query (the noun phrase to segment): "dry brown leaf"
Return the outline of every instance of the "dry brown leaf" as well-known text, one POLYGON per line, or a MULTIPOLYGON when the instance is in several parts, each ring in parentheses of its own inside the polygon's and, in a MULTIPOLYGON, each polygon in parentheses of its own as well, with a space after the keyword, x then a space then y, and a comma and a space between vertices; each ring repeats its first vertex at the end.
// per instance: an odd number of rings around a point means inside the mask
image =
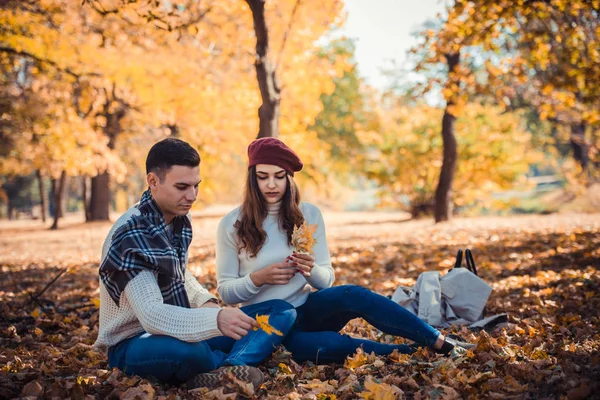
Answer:
POLYGON ((44 390, 42 386, 39 382, 35 381, 32 381, 25 385, 21 394, 24 397, 33 397, 37 398, 37 397, 41 396, 44 390))
POLYGON ((366 390, 360 393, 361 397, 367 400, 394 400, 399 399, 403 397, 403 392, 398 387, 384 383, 376 383, 370 375, 365 378, 364 386, 366 390))
POLYGON ((154 400, 155 396, 155 391, 151 384, 142 384, 140 386, 134 387, 129 388, 123 395, 120 400, 154 400))

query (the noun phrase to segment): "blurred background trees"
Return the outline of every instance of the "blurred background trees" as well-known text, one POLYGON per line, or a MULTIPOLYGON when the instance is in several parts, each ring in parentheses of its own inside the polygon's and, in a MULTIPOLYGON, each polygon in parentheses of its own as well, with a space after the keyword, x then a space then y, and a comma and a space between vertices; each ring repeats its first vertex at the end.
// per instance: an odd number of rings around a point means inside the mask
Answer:
POLYGON ((378 206, 408 209, 414 216, 431 215, 441 222, 458 213, 541 210, 521 198, 534 186, 554 185, 573 198, 598 181, 600 133, 600 33, 598 0, 454 1, 440 19, 426 24, 412 53, 414 64, 410 82, 396 72, 403 85, 382 93, 362 83, 352 41, 335 34, 344 21, 342 1, 287 0, 163 1, 88 0, 83 3, 64 0, 7 0, 0 3, 0 200, 4 217, 12 218, 24 212, 45 220, 49 210, 56 228, 63 212, 79 211, 86 221, 107 220, 111 210, 122 211, 136 200, 144 186, 144 157, 152 143, 172 134, 188 141, 199 149, 203 160, 203 182, 199 205, 237 202, 243 186, 247 144, 257 136, 278 136, 296 149, 305 162, 306 172, 298 176, 312 201, 335 202, 338 207, 356 208, 355 193, 369 190, 378 206))

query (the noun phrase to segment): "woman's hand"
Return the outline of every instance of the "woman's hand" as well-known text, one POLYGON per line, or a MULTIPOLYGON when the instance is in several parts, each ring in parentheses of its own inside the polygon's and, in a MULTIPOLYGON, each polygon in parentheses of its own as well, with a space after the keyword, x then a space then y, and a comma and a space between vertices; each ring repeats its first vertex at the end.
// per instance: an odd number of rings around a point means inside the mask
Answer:
POLYGON ((288 259, 293 267, 297 268, 298 272, 307 277, 311 275, 311 271, 315 265, 315 261, 314 257, 310 254, 302 253, 298 253, 294 252, 293 255, 288 257, 288 259))
POLYGON ((258 271, 251 273, 250 277, 255 286, 260 287, 266 284, 275 285, 284 285, 288 283, 297 271, 297 268, 286 262, 281 262, 272 264, 258 271))

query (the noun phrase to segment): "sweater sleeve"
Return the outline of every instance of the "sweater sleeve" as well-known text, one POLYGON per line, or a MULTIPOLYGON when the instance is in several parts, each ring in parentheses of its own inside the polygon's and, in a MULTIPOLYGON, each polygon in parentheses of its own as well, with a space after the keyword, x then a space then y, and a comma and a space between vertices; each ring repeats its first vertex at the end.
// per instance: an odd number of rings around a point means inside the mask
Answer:
POLYGON ((127 284, 123 293, 126 297, 140 323, 146 332, 155 335, 164 335, 173 337, 186 342, 198 342, 222 335, 217 325, 217 318, 220 308, 199 308, 191 309, 165 304, 155 277, 151 271, 146 270, 141 272, 127 284))
POLYGON ((331 263, 330 254, 328 248, 326 236, 325 223, 320 211, 316 206, 309 204, 305 204, 306 208, 305 213, 305 217, 308 224, 317 224, 317 229, 315 233, 316 244, 313 249, 315 260, 315 265, 312 270, 310 276, 306 278, 307 282, 314 288, 319 290, 331 287, 335 279, 335 273, 331 263))
POLYGON ((217 300, 215 296, 213 295, 197 281, 196 277, 186 268, 185 275, 185 289, 187 293, 190 304, 192 308, 201 307, 203 304, 212 299, 217 300))
POLYGON ((226 216, 220 221, 217 232, 216 259, 216 267, 218 287, 217 290, 220 297, 225 304, 237 304, 249 300, 259 292, 260 288, 254 285, 249 274, 243 277, 240 276, 240 266, 238 256, 238 248, 234 237, 235 233, 231 219, 226 216))

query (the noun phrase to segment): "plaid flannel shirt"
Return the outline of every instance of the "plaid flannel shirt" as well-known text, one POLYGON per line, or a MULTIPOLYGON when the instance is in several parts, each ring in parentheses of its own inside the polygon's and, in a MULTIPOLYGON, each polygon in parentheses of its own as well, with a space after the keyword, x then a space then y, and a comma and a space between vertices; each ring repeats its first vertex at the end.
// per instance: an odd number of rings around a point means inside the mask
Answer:
POLYGON ((128 282, 143 270, 150 270, 157 273, 157 280, 165 303, 183 307, 190 308, 190 303, 185 288, 185 270, 187 262, 187 252, 192 239, 191 222, 187 216, 176 216, 173 221, 173 235, 170 239, 165 221, 161 211, 148 189, 143 194, 137 207, 141 214, 133 216, 125 224, 115 231, 110 248, 99 269, 100 276, 109 294, 118 307, 121 295, 128 282))

